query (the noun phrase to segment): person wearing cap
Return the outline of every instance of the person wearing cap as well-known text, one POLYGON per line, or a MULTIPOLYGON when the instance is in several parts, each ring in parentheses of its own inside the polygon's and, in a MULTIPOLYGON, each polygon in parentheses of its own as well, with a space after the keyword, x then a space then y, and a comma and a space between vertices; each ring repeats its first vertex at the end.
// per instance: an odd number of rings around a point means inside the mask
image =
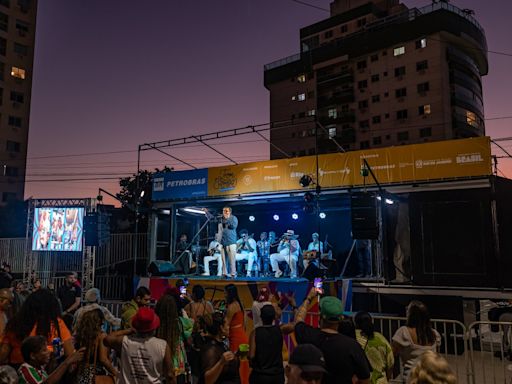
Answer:
POLYGON ((104 344, 108 347, 114 349, 120 358, 120 371, 117 384, 142 383, 168 383, 176 384, 170 349, 166 341, 155 337, 155 331, 160 325, 160 319, 152 309, 148 307, 141 307, 133 317, 131 321, 132 328, 115 332, 105 337, 104 344))
POLYGON ((275 253, 270 256, 270 260, 273 272, 275 273, 275 278, 280 278, 283 274, 279 267, 279 262, 286 262, 289 266, 291 270, 291 278, 297 278, 297 264, 300 252, 300 245, 295 234, 293 230, 287 230, 283 235, 277 249, 277 253, 275 253))
POLYGON ((282 354, 283 340, 283 335, 279 326, 274 324, 276 317, 276 311, 272 304, 266 304, 261 309, 261 317, 262 325, 252 331, 249 338, 249 359, 252 370, 249 379, 249 384, 284 384, 284 374, 282 354))
POLYGON ((312 344, 316 346, 323 352, 326 364, 326 368, 327 372, 322 381, 325 384, 352 384, 352 377, 357 377, 359 384, 368 384, 370 377, 370 368, 367 359, 363 350, 356 340, 338 333, 338 327, 343 311, 342 303, 338 298, 331 296, 326 296, 320 299, 319 307, 320 309, 320 328, 314 328, 304 323, 304 320, 308 309, 317 295, 317 290, 313 287, 304 301, 298 310, 296 314, 294 327, 296 339, 299 344, 312 344))
POLYGON ((285 372, 288 384, 320 384, 326 372, 326 363, 322 351, 312 344, 301 344, 294 349, 289 359, 285 372))
POLYGON ((90 288, 85 294, 85 305, 81 307, 75 312, 73 326, 75 328, 79 322, 84 313, 93 310, 97 309, 101 310, 106 321, 112 328, 116 329, 120 327, 121 323, 121 319, 116 317, 105 307, 99 304, 101 297, 100 292, 98 288, 90 288))

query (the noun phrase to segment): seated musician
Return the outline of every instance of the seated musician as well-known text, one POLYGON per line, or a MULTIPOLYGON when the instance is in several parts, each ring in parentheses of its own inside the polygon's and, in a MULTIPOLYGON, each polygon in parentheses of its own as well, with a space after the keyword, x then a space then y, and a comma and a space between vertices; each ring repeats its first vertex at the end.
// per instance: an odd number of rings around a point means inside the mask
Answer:
POLYGON ((193 260, 192 255, 188 241, 188 236, 185 234, 181 234, 180 238, 176 245, 174 261, 179 269, 187 275, 192 267, 193 260))
POLYGON ((236 261, 247 260, 247 277, 251 277, 251 273, 253 269, 254 265, 258 266, 257 259, 258 258, 256 241, 249 235, 247 230, 243 229, 240 232, 241 238, 237 240, 237 246, 236 261))
POLYGON ((201 275, 206 276, 210 276, 210 270, 209 265, 211 261, 217 261, 217 276, 222 276, 223 259, 222 254, 222 250, 223 248, 220 242, 222 237, 222 233, 217 233, 214 240, 210 242, 208 249, 208 253, 209 255, 204 258, 204 266, 205 272, 201 275))
POLYGON ((297 265, 298 259, 300 252, 300 245, 295 234, 293 230, 288 230, 282 237, 277 249, 278 253, 271 254, 270 258, 271 266, 276 278, 282 277, 283 273, 280 269, 278 263, 284 261, 290 266, 291 272, 290 278, 297 278, 297 265))
POLYGON ((318 261, 323 253, 324 249, 323 248, 323 243, 319 241, 319 233, 312 233, 312 242, 309 243, 307 251, 310 256, 306 258, 304 256, 303 264, 305 270, 309 265, 310 263, 314 263, 318 268, 318 261))

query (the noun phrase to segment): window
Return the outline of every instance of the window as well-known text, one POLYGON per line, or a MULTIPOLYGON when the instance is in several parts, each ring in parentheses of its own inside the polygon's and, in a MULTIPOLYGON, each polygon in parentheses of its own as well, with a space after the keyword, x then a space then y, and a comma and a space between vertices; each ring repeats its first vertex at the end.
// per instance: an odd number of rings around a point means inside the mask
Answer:
POLYGON ((371 76, 371 82, 377 82, 381 79, 380 78, 379 74, 375 74, 371 76))
POLYGON ((29 31, 29 24, 21 20, 18 20, 17 18, 16 22, 16 26, 15 26, 17 30, 19 35, 22 36, 22 37, 27 35, 29 31))
POLYGON ((391 114, 387 113, 385 115, 385 119, 389 119, 390 115, 391 114))
POLYGON ((424 82, 426 83, 421 83, 417 85, 417 89, 418 93, 423 93, 429 91, 429 82, 424 82))
POLYGON ((417 62, 416 65, 416 70, 418 71, 422 71, 428 69, 428 61, 426 60, 422 60, 424 61, 417 62))
POLYGON ((468 111, 466 109, 466 123, 469 125, 476 127, 478 127, 478 120, 476 115, 474 112, 468 111))
POLYGON ((0 80, 4 80, 5 64, 1 62, 0 63, 0 80))
POLYGON ((16 193, 12 192, 3 192, 2 195, 2 202, 6 202, 15 201, 16 199, 16 193))
POLYGON ((335 108, 333 108, 328 110, 328 117, 332 119, 338 118, 337 117, 337 109, 335 108))
POLYGON ((296 95, 292 96, 292 100, 295 101, 305 101, 306 97, 305 93, 303 93, 296 95))
POLYGON ((20 103, 24 103, 24 94, 20 92, 12 91, 10 93, 10 100, 14 102, 20 103))
POLYGON ((380 115, 378 116, 373 116, 372 118, 372 122, 373 124, 377 124, 381 123, 381 117, 380 115))
POLYGON ((6 145, 6 150, 9 152, 20 152, 20 150, 21 146, 19 142, 16 142, 7 140, 6 145))
POLYGON ((315 116, 316 114, 316 110, 314 109, 310 110, 307 111, 307 116, 315 116))
POLYGON ((407 89, 405 88, 395 89, 395 94, 396 98, 402 98, 406 96, 407 94, 407 89))
POLYGON ((357 69, 362 70, 360 69, 365 69, 367 67, 367 63, 366 60, 362 60, 362 61, 357 62, 357 69))
POLYGON ((389 96, 389 92, 385 92, 384 95, 384 97, 388 97, 389 96))
POLYGON ((359 122, 359 128, 364 130, 369 128, 369 120, 364 120, 359 122))
POLYGON ((0 105, 4 104, 3 103, 3 88, 0 88, 0 105))
POLYGON ((25 79, 26 74, 24 69, 16 67, 13 66, 11 69, 11 76, 21 79, 25 79))
POLYGON ((403 109, 405 110, 400 110, 396 112, 396 117, 398 120, 405 119, 408 117, 408 113, 407 109, 403 109))
POLYGON ((324 34, 324 38, 326 39, 334 37, 333 36, 333 32, 332 30, 328 30, 330 31, 326 31, 324 34))
POLYGON ((398 132, 397 135, 397 140, 400 141, 405 141, 409 140, 409 133, 408 131, 404 131, 402 132, 398 132))
POLYGON ((427 128, 422 128, 419 130, 419 134, 420 138, 431 137, 432 135, 432 131, 431 127, 425 127, 427 128))
POLYGON ((14 43, 14 52, 20 55, 28 55, 29 51, 29 50, 28 46, 22 44, 16 43, 14 43))
POLYGON ((382 138, 379 136, 375 137, 373 139, 373 145, 378 145, 382 144, 382 138))
POLYGON ((332 138, 336 136, 337 132, 337 128, 335 127, 330 127, 329 129, 328 127, 328 132, 329 138, 332 138))
POLYGON ((357 20, 357 25, 358 27, 362 27, 366 25, 366 18, 360 18, 362 19, 357 20))
POLYGON ((387 77, 388 76, 388 72, 386 71, 383 72, 383 77, 387 77))
POLYGON ((343 33, 347 33, 348 31, 348 26, 349 25, 345 24, 343 25, 342 25, 340 30, 342 34, 343 33))
POLYGON ((375 62, 378 61, 378 55, 376 54, 373 55, 372 54, 370 58, 371 62, 375 62))
POLYGON ((405 75, 406 71, 406 70, 405 66, 403 66, 395 68, 394 73, 395 73, 395 77, 399 77, 405 75))
POLYGON ((426 47, 427 45, 427 40, 426 38, 422 38, 422 39, 416 41, 416 49, 421 49, 426 47))
POLYGON ((298 115, 299 118, 304 118, 305 116, 305 112, 300 112, 298 115))
POLYGON ((309 91, 307 94, 307 98, 311 99, 314 98, 314 91, 309 91))
POLYGON ((382 56, 387 56, 387 51, 383 51, 382 54, 382 56))
POLYGON ((16 167, 15 167, 8 166, 4 167, 4 176, 11 177, 17 177, 18 175, 18 168, 16 167))
POLYGON ((360 144, 360 149, 369 149, 370 147, 370 143, 367 139, 366 141, 361 141, 360 144))
POLYGON ((2 12, 0 12, 0 30, 7 31, 8 31, 8 15, 2 12))
POLYGON ((305 74, 301 74, 297 76, 297 82, 301 83, 305 83, 306 81, 306 76, 305 74))
POLYGON ((403 46, 395 48, 394 47, 393 53, 395 57, 398 56, 405 54, 405 47, 403 46))
POLYGON ((8 118, 8 124, 15 127, 21 127, 22 123, 22 121, 20 117, 10 116, 8 118))
POLYGON ((362 100, 361 102, 360 100, 358 104, 359 108, 360 109, 364 109, 368 108, 368 100, 362 100))
POLYGON ((2 38, 0 38, 0 54, 4 56, 6 55, 6 51, 7 43, 6 39, 2 38))
POLYGON ((427 115, 431 114, 431 108, 430 104, 425 104, 427 105, 423 105, 419 106, 418 111, 419 115, 427 115))
POLYGON ((341 107, 341 111, 344 113, 348 112, 349 110, 349 105, 347 104, 343 104, 341 107))
POLYGON ((368 85, 367 80, 363 80, 358 82, 358 89, 364 89, 368 87, 368 85))
POLYGON ((380 95, 373 95, 372 98, 372 103, 376 103, 380 102, 380 95))

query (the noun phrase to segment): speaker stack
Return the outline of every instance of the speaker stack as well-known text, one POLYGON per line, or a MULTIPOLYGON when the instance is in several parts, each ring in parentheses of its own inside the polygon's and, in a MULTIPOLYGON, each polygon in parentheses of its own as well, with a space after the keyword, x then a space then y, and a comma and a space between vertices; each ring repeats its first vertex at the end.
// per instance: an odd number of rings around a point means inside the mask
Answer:
POLYGON ((356 192, 351 194, 351 215, 352 235, 353 239, 378 239, 379 235, 378 203, 378 202, 376 193, 362 192, 356 192))

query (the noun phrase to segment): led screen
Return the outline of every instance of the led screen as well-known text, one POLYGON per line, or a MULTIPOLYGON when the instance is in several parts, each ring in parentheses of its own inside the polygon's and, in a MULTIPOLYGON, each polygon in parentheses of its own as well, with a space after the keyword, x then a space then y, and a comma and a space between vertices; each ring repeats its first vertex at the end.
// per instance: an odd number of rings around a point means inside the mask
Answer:
POLYGON ((84 208, 76 207, 53 207, 49 208, 35 208, 33 232, 32 250, 37 251, 82 251, 83 220, 84 214, 84 208))

